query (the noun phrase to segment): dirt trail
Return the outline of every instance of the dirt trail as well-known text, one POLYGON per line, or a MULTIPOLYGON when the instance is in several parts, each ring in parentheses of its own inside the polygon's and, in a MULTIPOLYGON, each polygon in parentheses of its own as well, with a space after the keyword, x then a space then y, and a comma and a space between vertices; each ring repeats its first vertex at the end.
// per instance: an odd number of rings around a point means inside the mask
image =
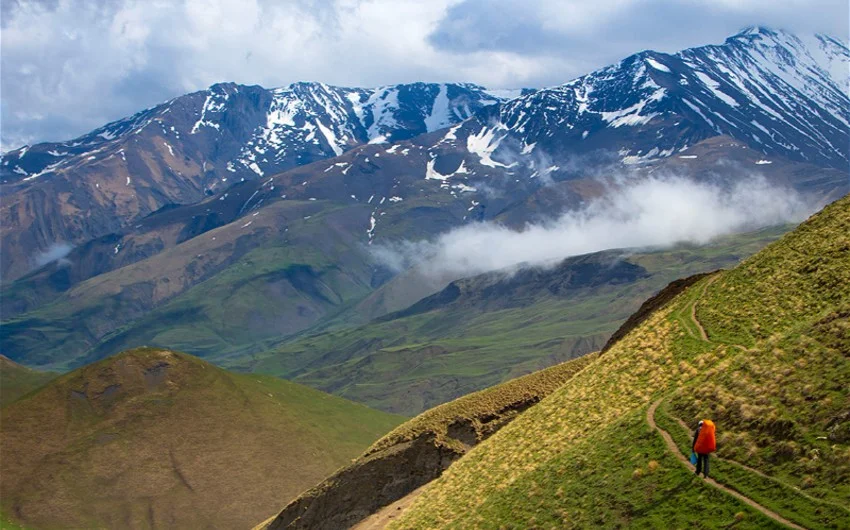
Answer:
MULTIPOLYGON (((820 504, 824 504, 836 507, 846 511, 850 514, 850 509, 844 506, 839 505, 835 503, 813 497, 795 487, 776 478, 770 476, 756 469, 736 461, 713 456, 714 459, 737 466, 761 477, 781 485, 792 490, 797 494, 813 502, 820 504)), ((668 414, 668 416, 675 421, 687 432, 694 430, 681 419, 668 414)))
POLYGON ((386 506, 355 525, 349 530, 382 530, 406 510, 422 492, 427 484, 426 484, 391 504, 386 506))
POLYGON ((702 298, 711 284, 719 278, 719 275, 715 275, 705 283, 699 296, 691 306, 691 319, 699 331, 700 337, 704 342, 710 342, 706 331, 696 316, 696 308, 697 304, 702 298))
MULTIPOLYGON (((710 478, 705 478, 704 481, 708 484, 736 498, 770 518, 786 526, 799 530, 805 530, 804 528, 786 519, 774 512, 736 491, 721 484, 710 478)), ((656 425, 655 420, 655 412, 662 399, 658 399, 648 408, 646 416, 647 423, 662 436, 669 451, 674 454, 680 462, 692 472, 696 469, 684 454, 682 454, 669 433, 656 425)))

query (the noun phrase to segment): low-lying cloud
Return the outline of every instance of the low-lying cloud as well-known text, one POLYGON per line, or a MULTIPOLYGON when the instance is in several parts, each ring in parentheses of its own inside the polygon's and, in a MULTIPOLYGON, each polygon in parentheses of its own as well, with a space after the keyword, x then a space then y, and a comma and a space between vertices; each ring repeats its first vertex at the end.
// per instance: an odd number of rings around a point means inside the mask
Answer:
POLYGON ((42 266, 55 261, 62 260, 73 250, 74 246, 68 243, 60 242, 53 244, 44 251, 35 255, 32 260, 35 268, 38 268, 42 266))
POLYGON ((477 223, 453 230, 430 242, 407 242, 377 247, 374 254, 382 262, 399 270, 415 266, 428 276, 436 278, 459 278, 520 265, 548 265, 571 256, 618 248, 665 247, 680 243, 706 244, 718 236, 786 223, 801 221, 818 208, 789 189, 772 186, 762 176, 745 179, 730 187, 694 182, 683 177, 651 178, 619 185, 604 197, 593 201, 582 209, 566 213, 549 223, 529 225, 521 230, 514 230, 493 222, 477 223))

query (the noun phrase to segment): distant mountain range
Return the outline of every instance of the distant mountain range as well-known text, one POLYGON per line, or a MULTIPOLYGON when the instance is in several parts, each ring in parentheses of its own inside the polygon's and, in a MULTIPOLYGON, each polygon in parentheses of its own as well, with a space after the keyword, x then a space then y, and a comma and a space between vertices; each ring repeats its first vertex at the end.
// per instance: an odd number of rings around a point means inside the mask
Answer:
POLYGON ((643 52, 558 87, 507 94, 468 84, 412 84, 366 90, 302 83, 276 90, 225 84, 179 98, 104 127, 71 142, 30 146, 3 155, 0 222, 4 322, 0 332, 5 354, 19 362, 66 369, 142 343, 168 346, 205 356, 240 356, 277 346, 286 337, 345 315, 355 319, 398 310, 446 286, 398 281, 378 292, 394 274, 369 251, 370 243, 426 239, 473 221, 492 220, 513 227, 549 218, 606 192, 599 175, 622 174, 637 178, 656 172, 727 182, 754 174, 826 202, 847 193, 850 102, 847 91, 850 56, 846 43, 826 36, 803 38, 781 31, 753 27, 718 44, 671 54, 643 52), (369 300, 369 308, 358 315, 348 310, 369 300))
POLYGON ((0 168, 3 191, 8 198, 3 207, 2 278, 12 279, 32 268, 34 256, 57 242, 77 243, 112 232, 169 204, 191 204, 243 180, 263 177, 337 155, 365 143, 403 140, 460 122, 483 107, 503 101, 475 85, 418 83, 369 89, 336 88, 320 83, 297 83, 285 88, 274 89, 225 83, 183 96, 106 125, 72 141, 24 147, 4 154, 0 168))

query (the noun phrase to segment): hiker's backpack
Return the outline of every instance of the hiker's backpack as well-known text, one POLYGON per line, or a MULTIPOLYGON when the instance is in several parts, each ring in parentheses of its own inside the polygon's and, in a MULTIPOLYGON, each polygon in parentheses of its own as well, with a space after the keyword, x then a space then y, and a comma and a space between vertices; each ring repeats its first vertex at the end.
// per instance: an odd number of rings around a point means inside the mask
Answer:
POLYGON ((716 450, 715 427, 714 423, 710 420, 703 420, 703 424, 700 430, 694 449, 695 452, 701 454, 708 454, 713 452, 716 450))

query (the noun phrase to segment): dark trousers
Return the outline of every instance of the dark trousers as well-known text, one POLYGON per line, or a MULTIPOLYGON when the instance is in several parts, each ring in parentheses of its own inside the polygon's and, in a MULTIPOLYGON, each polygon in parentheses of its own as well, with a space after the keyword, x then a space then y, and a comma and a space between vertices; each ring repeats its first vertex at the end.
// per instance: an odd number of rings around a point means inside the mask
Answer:
POLYGON ((696 469, 695 474, 703 473, 704 477, 708 477, 709 473, 709 454, 699 454, 698 452, 697 457, 696 469))

